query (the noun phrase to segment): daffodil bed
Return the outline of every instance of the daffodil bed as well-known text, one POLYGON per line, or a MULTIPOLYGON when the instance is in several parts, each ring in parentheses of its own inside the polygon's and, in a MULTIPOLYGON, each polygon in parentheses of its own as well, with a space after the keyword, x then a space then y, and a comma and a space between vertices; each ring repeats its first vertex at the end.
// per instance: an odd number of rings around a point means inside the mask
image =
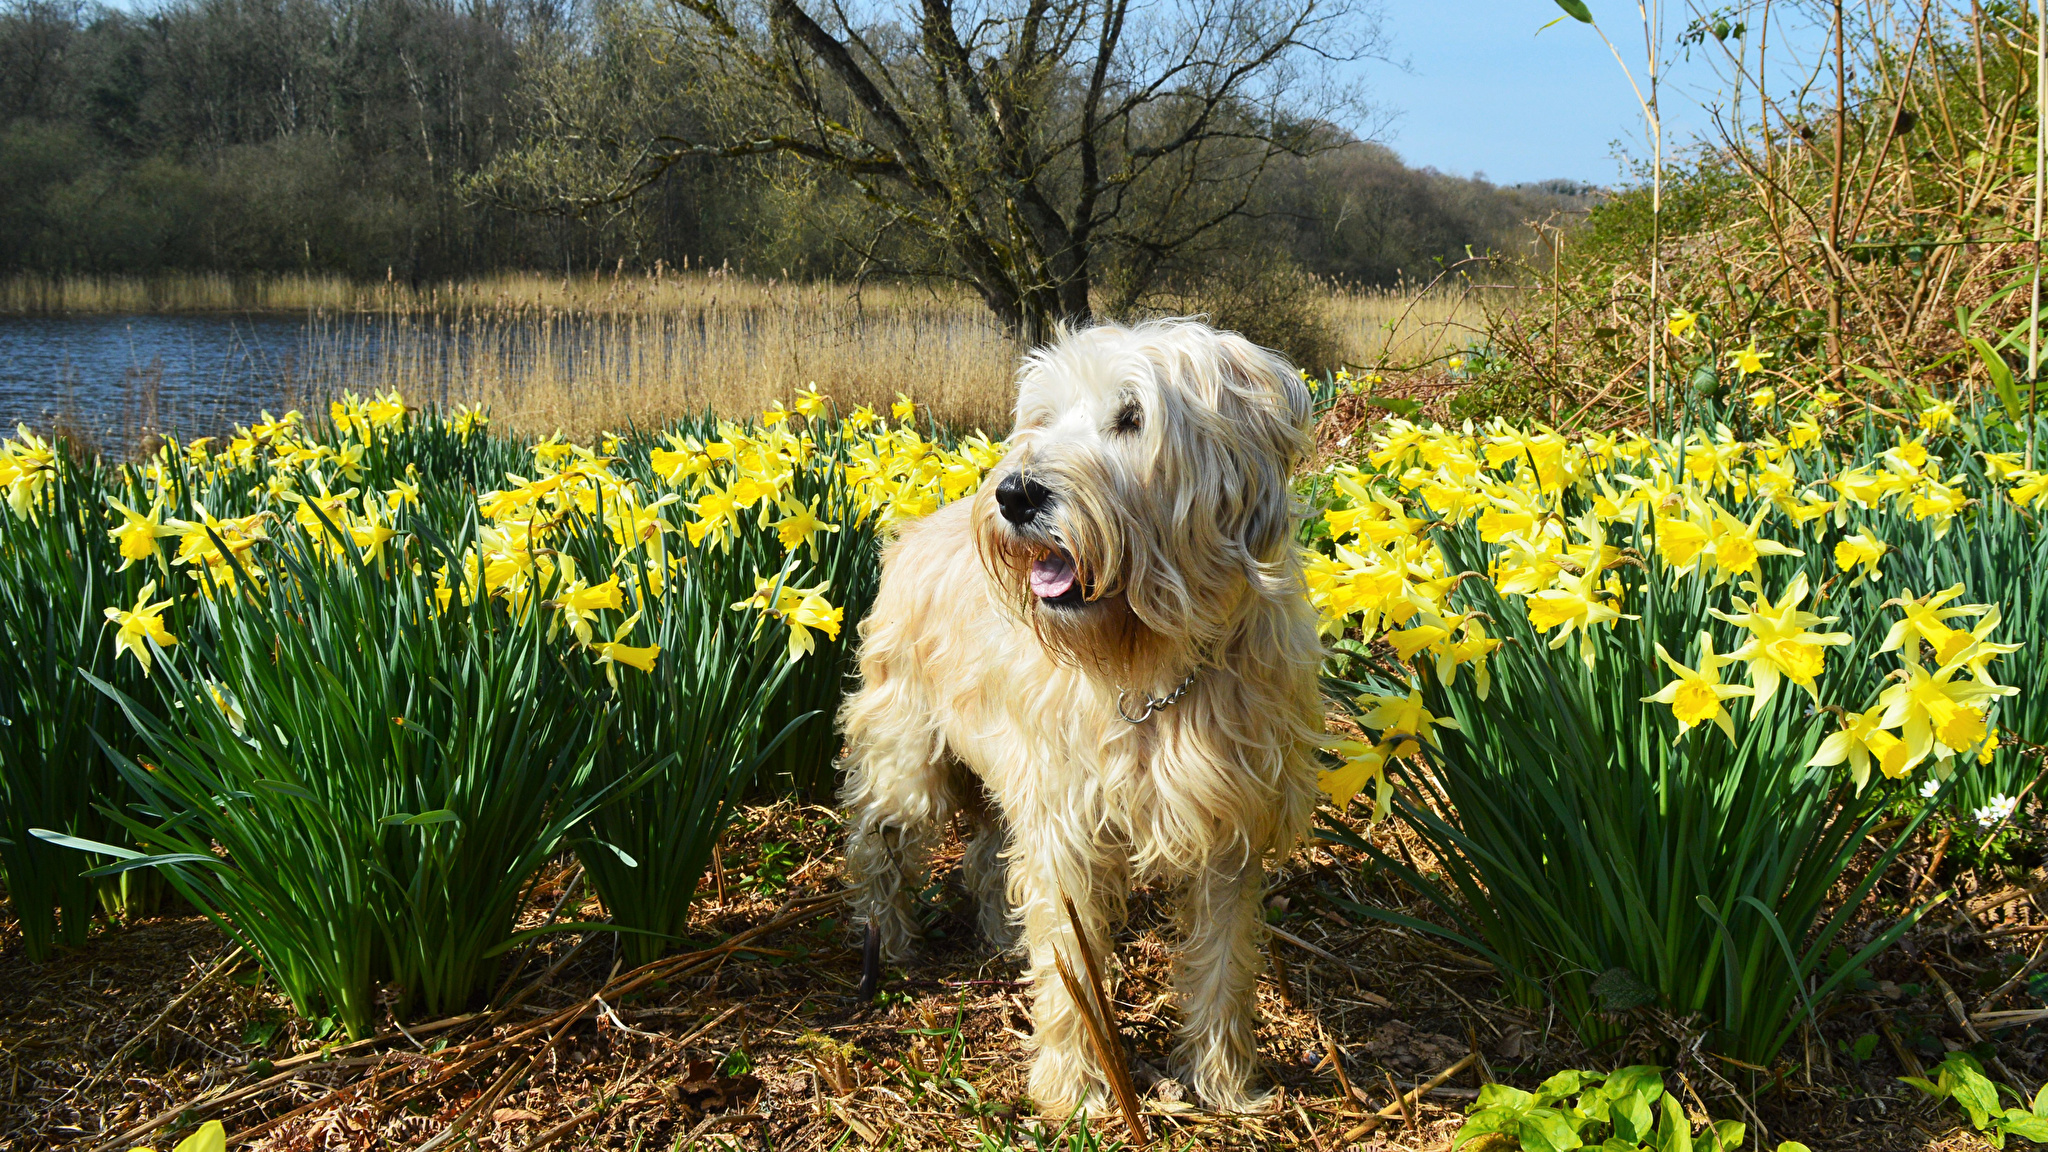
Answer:
POLYGON ((139 465, 82 465, 26 430, 0 447, 0 481, 10 505, 0 529, 0 623, 12 655, 0 670, 0 762, 6 785, 0 860, 29 954, 82 943, 95 912, 147 904, 165 883, 224 925, 309 1016, 332 1015, 354 1036, 370 1029, 377 987, 402 989, 398 1012, 453 1010, 490 994, 505 957, 529 941, 512 930, 540 865, 575 851, 629 959, 647 960, 676 945, 697 883, 735 803, 754 785, 818 792, 831 784, 831 712, 844 683, 844 623, 872 597, 880 532, 974 489, 999 450, 980 435, 942 442, 918 432, 913 406, 830 418, 824 397, 808 392, 745 426, 705 419, 585 446, 494 437, 482 413, 420 414, 396 395, 337 401, 320 428, 294 413, 250 425, 225 441, 167 445, 139 465))
MULTIPOLYGON (((2048 490, 2015 423, 1933 405, 1913 419, 1867 409, 1845 418, 1827 394, 1806 413, 1773 415, 1749 438, 1716 424, 1661 439, 1634 434, 1565 436, 1547 428, 1384 426, 1358 460, 1333 464, 1307 481, 1321 511, 1307 580, 1335 648, 1333 680, 1356 722, 1321 781, 1335 806, 1365 803, 1374 819, 1395 813, 1431 845, 1441 869, 1428 876, 1381 853, 1378 861, 1436 902, 1450 930, 1369 906, 1350 911, 1447 934, 1494 960, 1526 1001, 1548 997, 1592 1044, 1616 1040, 1642 1007, 1709 1029, 1715 1049, 1766 1066, 1827 998, 1926 909, 1873 889, 1920 823, 1941 808, 1970 813, 1969 835, 1996 832, 2031 788, 2048 735, 2040 644, 2048 623, 2038 572, 2048 557, 2034 512, 2048 490), (1888 814, 1899 816, 1876 852, 1866 840, 1888 814)), ((1323 835, 1364 848, 1357 836, 1332 823, 1323 835)))
MULTIPOLYGON (((836 417, 809 392, 743 426, 708 418, 583 446, 494 436, 481 412, 419 413, 396 396, 338 401, 320 427, 291 414, 125 466, 83 465, 24 430, 0 449, 9 512, 0 528, 0 622, 14 658, 0 663, 0 761, 7 791, 0 861, 29 952, 79 944, 98 910, 147 905, 165 883, 221 922, 308 1015, 330 1015, 353 1035, 371 1027, 379 988, 398 990, 397 1012, 450 1011, 489 996, 535 932, 592 929, 570 916, 515 932, 542 863, 572 851, 604 905, 625 959, 646 960, 675 945, 718 836, 749 788, 829 789, 832 709, 844 684, 847 628, 866 608, 888 526, 973 492, 1001 446, 917 429, 914 407, 836 417)), ((2043 603, 2027 576, 2046 559, 2032 509, 2048 490, 2010 425, 1937 407, 1912 420, 1828 406, 1740 437, 1720 425, 1664 439, 1388 422, 1358 455, 1304 473, 1308 593, 1324 617, 1336 721, 1323 785, 1335 806, 1397 816, 1432 852, 1428 873, 1385 855, 1334 817, 1321 834, 1366 852, 1440 906, 1437 922, 1357 901, 1347 911, 1448 935, 1491 959, 1528 1003, 1549 998, 1592 1044, 1614 1038, 1620 1011, 1645 1007, 1711 1028, 1716 1048, 1765 1065, 1832 990, 1911 924, 1920 907, 1872 903, 1894 852, 1938 809, 2004 822, 2040 767, 2043 603), (1864 845, 1895 813, 1880 855, 1864 845)))

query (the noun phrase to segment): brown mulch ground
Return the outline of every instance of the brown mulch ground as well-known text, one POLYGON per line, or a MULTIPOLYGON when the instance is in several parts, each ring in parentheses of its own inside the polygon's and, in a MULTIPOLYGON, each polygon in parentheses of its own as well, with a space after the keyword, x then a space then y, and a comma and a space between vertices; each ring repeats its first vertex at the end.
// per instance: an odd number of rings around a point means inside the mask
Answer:
MULTIPOLYGON (((252 1149, 675 1149, 686 1144, 783 1150, 1073 1145, 1022 1099, 1029 1022, 1016 965, 978 942, 953 860, 941 859, 928 958, 909 972, 892 972, 881 1006, 855 1002, 860 963, 838 908, 837 827, 828 812, 785 805, 749 812, 694 927, 709 942, 781 919, 785 927, 621 995, 596 996, 627 984, 603 938, 555 939, 526 963, 518 1007, 455 1023, 422 1021, 359 1046, 316 1035, 232 951, 204 919, 174 916, 106 930, 78 954, 31 966, 11 933, 0 938, 0 1149, 168 1147, 204 1119, 220 1119, 252 1149), (436 1143, 463 1116, 467 1131, 436 1143)), ((1178 1101, 1178 1084, 1161 1079, 1172 1037, 1163 893, 1138 892, 1116 952, 1115 998, 1156 1134, 1167 1148, 1340 1147, 1341 1136, 1406 1089, 1479 1049, 1485 1062, 1354 1144, 1388 1149, 1445 1149, 1483 1075, 1529 1087, 1560 1067, 1607 1067, 1632 1058, 1579 1051, 1548 1013, 1512 1004, 1483 962, 1409 932, 1343 921, 1322 894, 1428 915, 1417 898, 1388 879, 1367 881, 1353 852, 1316 841, 1275 878, 1277 923, 1317 951, 1280 940, 1262 986, 1261 1047, 1277 1106, 1264 1116, 1212 1116, 1178 1101), (1346 1103, 1325 1055, 1334 1044, 1357 1099, 1346 1103)), ((1929 963, 1973 1010, 2033 1003, 2018 992, 1978 1003, 2048 937, 2030 898, 1996 904, 1993 891, 1888 954, 1865 993, 1839 1002, 1817 1036, 1796 1042, 1763 1092, 1737 1097, 1739 1069, 1692 1060, 1667 1079, 1696 1114, 1763 1121, 1772 1140, 1799 1139, 1822 1151, 1983 1147, 1983 1142, 1895 1079, 1907 1058, 1933 1064, 1942 1048, 1971 1044, 1922 966, 1929 963)), ((2044 1077, 2043 1040, 2023 1031, 1998 1035, 2007 1074, 2031 1087, 2044 1077)), ((574 872, 565 862, 540 904, 552 905, 574 872)), ((1671 1026, 1645 1020, 1642 1043, 1662 1043, 1671 1026)), ((1094 1126, 1104 1145, 1124 1135, 1112 1117, 1094 1126)), ((1385 825, 1368 834, 1391 848, 1397 834, 1385 825)))

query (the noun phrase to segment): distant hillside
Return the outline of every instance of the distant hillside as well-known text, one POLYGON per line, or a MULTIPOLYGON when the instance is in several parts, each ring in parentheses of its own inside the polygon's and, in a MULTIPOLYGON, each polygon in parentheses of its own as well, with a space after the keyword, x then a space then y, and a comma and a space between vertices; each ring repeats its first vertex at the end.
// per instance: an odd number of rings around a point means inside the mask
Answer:
MULTIPOLYGON (((659 186, 624 210, 590 220, 524 215, 479 203, 461 183, 516 145, 536 113, 538 72, 602 50, 595 6, 544 0, 174 0, 135 12, 66 0, 8 0, 0 5, 0 270, 62 273, 313 272, 419 280, 505 270, 724 263, 768 276, 848 275, 861 266, 823 221, 846 207, 847 189, 782 180, 765 163, 706 160, 678 164, 659 186)), ((1322 278, 1363 286, 1424 280, 1474 250, 1542 259, 1527 222, 1579 216, 1602 191, 1566 180, 1507 187, 1404 165, 1390 148, 1361 141, 1270 172, 1254 225, 1218 233, 1207 263, 1189 262, 1183 282, 1212 278, 1220 261, 1286 262, 1322 278)), ((689 104, 686 86, 657 86, 660 100, 689 104)))
POLYGON ((1607 193, 1597 186, 1561 179, 1503 187, 1479 177, 1465 177, 1405 165, 1390 147, 1365 141, 1305 163, 1297 179, 1291 247, 1299 264, 1320 275, 1368 286, 1427 281, 1443 267, 1473 254, 1496 252, 1547 266, 1547 248, 1538 242, 1532 223, 1574 224, 1607 193))

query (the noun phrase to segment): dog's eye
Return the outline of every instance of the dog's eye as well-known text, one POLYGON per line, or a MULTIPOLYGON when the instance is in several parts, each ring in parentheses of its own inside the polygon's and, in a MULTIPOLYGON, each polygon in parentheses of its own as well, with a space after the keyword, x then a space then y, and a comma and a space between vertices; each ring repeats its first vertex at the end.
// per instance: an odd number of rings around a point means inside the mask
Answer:
POLYGON ((1124 404, 1119 410, 1115 419, 1114 430, 1120 433, 1138 432, 1143 426, 1143 410, 1137 402, 1132 401, 1124 404))

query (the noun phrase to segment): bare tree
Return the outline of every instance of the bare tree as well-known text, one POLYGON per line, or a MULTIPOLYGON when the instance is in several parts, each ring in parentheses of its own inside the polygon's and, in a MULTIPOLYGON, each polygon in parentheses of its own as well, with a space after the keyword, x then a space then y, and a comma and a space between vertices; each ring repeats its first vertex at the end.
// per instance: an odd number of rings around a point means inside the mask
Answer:
POLYGON ((644 10, 643 49, 693 86, 691 124, 655 128, 612 111, 581 118, 558 106, 537 119, 546 129, 478 186, 508 199, 514 186, 548 188, 554 210, 584 213, 624 204, 687 158, 779 158, 856 190, 863 209, 843 236, 870 269, 965 281, 1022 342, 1039 342, 1055 321, 1087 319, 1098 291, 1113 309, 1130 306, 1168 268, 1256 209, 1262 180, 1277 157, 1307 155, 1348 142, 1364 111, 1344 66, 1380 48, 1380 21, 1364 0, 895 0, 850 8, 844 0, 652 0, 661 7, 644 10))

